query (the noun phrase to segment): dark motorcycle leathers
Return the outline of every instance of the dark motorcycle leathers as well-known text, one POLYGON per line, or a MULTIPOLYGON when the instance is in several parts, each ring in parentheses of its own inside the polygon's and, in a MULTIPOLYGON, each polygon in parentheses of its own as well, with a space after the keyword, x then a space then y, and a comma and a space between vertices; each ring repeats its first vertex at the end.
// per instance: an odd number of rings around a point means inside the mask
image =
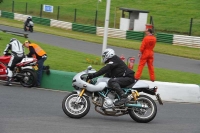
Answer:
POLYGON ((125 63, 117 56, 115 55, 106 62, 107 64, 102 68, 98 71, 94 73, 93 72, 92 78, 97 77, 101 75, 105 74, 104 77, 106 77, 110 78, 108 82, 108 87, 109 87, 115 90, 121 97, 125 97, 124 94, 124 93, 121 88, 121 87, 125 87, 135 82, 134 75, 135 72, 129 69, 125 63))
POLYGON ((28 26, 29 22, 33 20, 31 18, 27 18, 27 19, 24 23, 25 26, 28 26))

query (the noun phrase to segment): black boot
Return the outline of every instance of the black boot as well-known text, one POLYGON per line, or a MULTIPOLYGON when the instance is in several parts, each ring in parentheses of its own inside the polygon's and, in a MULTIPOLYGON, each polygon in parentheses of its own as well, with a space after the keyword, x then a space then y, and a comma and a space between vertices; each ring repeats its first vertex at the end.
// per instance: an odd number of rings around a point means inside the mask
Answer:
POLYGON ((3 85, 7 86, 11 86, 12 85, 11 82, 12 78, 10 77, 8 77, 7 82, 3 85))
POLYGON ((118 94, 119 94, 121 99, 119 100, 114 103, 115 106, 119 106, 124 104, 128 101, 126 93, 125 95, 123 91, 120 87, 121 86, 114 88, 118 94))
POLYGON ((45 66, 45 70, 47 75, 50 75, 50 69, 49 71, 50 67, 51 66, 46 65, 48 66, 45 66))
POLYGON ((125 104, 127 101, 128 103, 128 100, 127 95, 123 94, 125 95, 121 95, 121 99, 115 102, 114 104, 115 106, 119 106, 125 104))

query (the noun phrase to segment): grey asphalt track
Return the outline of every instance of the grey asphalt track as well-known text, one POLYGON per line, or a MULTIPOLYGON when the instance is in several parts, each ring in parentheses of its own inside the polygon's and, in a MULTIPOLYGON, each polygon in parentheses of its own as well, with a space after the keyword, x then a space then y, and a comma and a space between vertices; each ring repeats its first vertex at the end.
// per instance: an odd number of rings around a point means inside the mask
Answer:
POLYGON ((32 88, 27 88, 19 86, 5 87, 0 82, 0 133, 199 133, 200 129, 200 117, 199 112, 200 108, 199 104, 190 104, 170 103, 166 103, 162 106, 158 104, 158 111, 157 115, 154 120, 146 124, 134 122, 128 115, 119 117, 110 117, 103 116, 94 111, 94 106, 91 106, 90 112, 82 119, 73 119, 66 116, 62 110, 61 103, 62 105, 62 100, 67 93, 68 92, 59 92, 47 90, 32 88))
MULTIPOLYGON (((17 28, 0 25, 0 29, 13 31, 17 32, 28 33, 29 35, 28 34, 29 39, 36 40, 39 42, 40 42, 56 46, 69 49, 92 54, 97 55, 101 55, 102 47, 102 45, 100 44, 93 43, 77 40, 64 37, 47 34, 42 33, 38 32, 31 33, 29 32, 24 32, 22 28, 21 29, 17 28)), ((198 60, 184 58, 162 54, 155 53, 155 59, 154 63, 155 67, 160 68, 164 68, 173 70, 177 70, 187 72, 197 73, 200 74, 200 61, 198 60)), ((133 56, 137 57, 138 51, 139 50, 133 50, 124 48, 109 46, 108 47, 114 48, 114 49, 118 55, 124 54, 124 55, 126 58, 132 56, 133 56)), ((139 60, 136 57, 136 62, 137 64, 139 60)))

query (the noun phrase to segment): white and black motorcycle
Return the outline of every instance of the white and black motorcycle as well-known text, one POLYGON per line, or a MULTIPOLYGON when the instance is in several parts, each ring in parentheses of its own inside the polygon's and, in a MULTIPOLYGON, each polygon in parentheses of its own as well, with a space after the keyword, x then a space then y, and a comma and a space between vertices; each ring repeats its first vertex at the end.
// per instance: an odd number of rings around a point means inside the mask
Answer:
POLYGON ((91 80, 87 78, 88 73, 92 73, 96 72, 90 65, 86 70, 79 73, 75 75, 73 79, 72 84, 75 89, 73 92, 64 97, 64 98, 62 102, 62 108, 65 114, 70 117, 73 118, 81 118, 83 117, 89 112, 90 108, 90 102, 89 97, 91 97, 92 102, 95 106, 95 110, 99 113, 103 115, 110 116, 119 116, 127 114, 129 114, 131 118, 137 122, 144 123, 151 122, 149 121, 153 120, 157 113, 157 106, 154 100, 150 97, 146 95, 145 94, 145 93, 156 96, 158 103, 162 105, 163 103, 159 94, 155 94, 158 88, 156 86, 153 88, 149 88, 149 85, 139 80, 134 83, 135 84, 130 85, 125 88, 122 88, 123 90, 128 96, 129 101, 123 105, 119 106, 114 106, 114 102, 120 99, 119 95, 113 90, 112 89, 107 87, 108 78, 103 77, 92 79, 91 80), (139 92, 144 92, 143 94, 139 94, 139 92))
POLYGON ((26 25, 26 21, 24 24, 24 31, 28 31, 33 32, 34 23, 32 21, 28 21, 30 22, 26 25))

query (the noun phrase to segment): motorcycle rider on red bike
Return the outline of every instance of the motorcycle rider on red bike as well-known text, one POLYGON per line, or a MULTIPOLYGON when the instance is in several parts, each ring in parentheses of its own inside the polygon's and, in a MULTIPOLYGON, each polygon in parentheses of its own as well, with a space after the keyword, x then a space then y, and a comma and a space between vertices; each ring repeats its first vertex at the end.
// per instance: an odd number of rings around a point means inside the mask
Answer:
POLYGON ((21 61, 24 57, 24 48, 22 43, 20 43, 20 41, 15 38, 11 38, 13 39, 10 39, 10 43, 8 44, 7 45, 3 53, 5 55, 7 55, 10 49, 11 53, 11 57, 7 67, 7 81, 5 85, 7 86, 11 86, 12 85, 11 82, 13 75, 13 71, 17 63, 21 62, 21 61))

